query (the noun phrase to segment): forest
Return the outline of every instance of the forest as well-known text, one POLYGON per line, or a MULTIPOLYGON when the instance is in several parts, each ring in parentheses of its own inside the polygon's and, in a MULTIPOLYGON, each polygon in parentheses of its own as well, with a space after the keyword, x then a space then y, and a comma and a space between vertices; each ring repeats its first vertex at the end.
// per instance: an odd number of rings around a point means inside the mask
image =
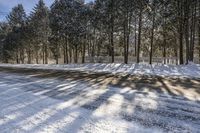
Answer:
POLYGON ((150 64, 160 61, 165 64, 169 58, 175 60, 175 64, 187 64, 190 62, 200 63, 200 0, 97 0, 87 3, 83 0, 55 0, 51 6, 47 7, 43 0, 39 0, 29 15, 26 13, 22 4, 16 5, 8 15, 6 21, 0 21, 0 62, 6 63, 27 64, 47 64, 52 63, 56 64, 81 63, 103 63, 101 62, 111 63, 118 62, 127 64, 134 60, 135 63, 140 63, 143 58, 150 64))

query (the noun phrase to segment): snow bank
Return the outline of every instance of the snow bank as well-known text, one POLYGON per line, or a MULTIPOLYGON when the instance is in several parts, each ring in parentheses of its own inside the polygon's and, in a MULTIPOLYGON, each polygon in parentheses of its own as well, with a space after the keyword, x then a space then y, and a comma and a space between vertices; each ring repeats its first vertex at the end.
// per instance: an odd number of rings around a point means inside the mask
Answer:
POLYGON ((97 72, 107 72, 115 74, 118 73, 130 74, 135 75, 133 74, 140 75, 149 75, 168 76, 175 76, 200 78, 200 65, 198 64, 191 63, 187 65, 163 65, 165 64, 160 65, 156 64, 152 65, 146 64, 124 64, 118 63, 108 64, 102 63, 98 63, 96 64, 71 64, 57 65, 47 64, 49 65, 37 64, 14 64, 16 65, 10 64, 0 64, 0 67, 7 67, 26 68, 42 69, 55 70, 74 70, 78 71, 97 72))

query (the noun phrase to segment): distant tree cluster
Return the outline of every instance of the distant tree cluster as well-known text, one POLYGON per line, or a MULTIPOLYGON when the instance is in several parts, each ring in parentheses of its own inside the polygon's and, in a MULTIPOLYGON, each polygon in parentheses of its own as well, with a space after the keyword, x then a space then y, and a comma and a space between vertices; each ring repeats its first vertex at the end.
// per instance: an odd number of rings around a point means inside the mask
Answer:
POLYGON ((162 57, 166 63, 165 58, 170 57, 177 57, 177 64, 186 64, 190 61, 194 61, 194 57, 198 57, 200 61, 200 0, 95 0, 94 2, 86 3, 82 0, 55 0, 49 9, 42 0, 40 0, 28 17, 22 5, 20 4, 13 8, 7 17, 7 22, 0 22, 0 54, 2 62, 7 63, 11 62, 18 63, 39 63, 48 64, 50 59, 54 59, 56 64, 60 63, 58 59, 62 59, 62 63, 85 63, 85 57, 111 57, 110 63, 115 62, 115 56, 124 56, 124 63, 128 63, 130 57, 135 57, 138 64, 141 60, 141 57, 149 57, 149 63, 153 64, 153 57, 162 57))

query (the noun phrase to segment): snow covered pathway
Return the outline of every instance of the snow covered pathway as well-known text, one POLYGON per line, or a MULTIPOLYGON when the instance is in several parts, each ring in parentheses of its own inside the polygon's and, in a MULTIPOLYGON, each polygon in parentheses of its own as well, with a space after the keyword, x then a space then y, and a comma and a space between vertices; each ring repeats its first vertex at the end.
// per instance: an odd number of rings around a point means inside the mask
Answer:
POLYGON ((36 70, 19 70, 0 68, 0 132, 4 133, 21 132, 32 132, 36 133, 43 132, 65 132, 69 133, 82 132, 131 132, 129 133, 138 132, 191 132, 196 133, 200 132, 200 80, 196 79, 177 79, 177 81, 172 78, 164 79, 160 77, 140 77, 124 75, 125 76, 115 76, 107 74, 89 74, 77 72, 55 72, 36 70))

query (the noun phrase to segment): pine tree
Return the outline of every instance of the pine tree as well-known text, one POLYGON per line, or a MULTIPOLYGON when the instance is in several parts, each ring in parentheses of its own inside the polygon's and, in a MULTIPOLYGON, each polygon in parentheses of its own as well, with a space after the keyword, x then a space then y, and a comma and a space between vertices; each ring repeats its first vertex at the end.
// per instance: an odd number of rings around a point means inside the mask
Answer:
MULTIPOLYGON (((168 63, 166 56, 167 57, 179 57, 180 64, 187 63, 194 60, 194 56, 199 52, 195 49, 199 47, 199 16, 199 4, 198 0, 177 0, 173 1, 169 0, 113 0, 96 0, 87 4, 82 0, 55 0, 49 11, 42 0, 40 0, 33 10, 27 20, 22 4, 14 7, 8 16, 8 24, 6 24, 5 29, 1 28, 0 37, 1 41, 0 50, 2 57, 5 62, 11 62, 24 63, 27 59, 27 63, 32 63, 34 58, 38 64, 42 56, 43 63, 48 63, 48 59, 50 59, 52 54, 57 64, 60 57, 63 58, 64 63, 77 63, 80 56, 83 64, 86 56, 92 57, 91 58, 90 62, 100 61, 101 56, 110 56, 111 58, 110 62, 115 62, 115 56, 124 56, 124 63, 128 63, 130 55, 137 55, 136 62, 140 63, 140 55, 145 56, 149 56, 149 64, 153 63, 152 57, 161 57, 164 59, 164 63, 168 63)), ((175 62, 179 62, 177 58, 175 62)))
POLYGON ((138 6, 137 6, 139 14, 138 17, 139 17, 138 24, 138 37, 137 52, 137 61, 135 62, 139 63, 140 61, 140 55, 141 43, 141 39, 142 25, 143 27, 142 23, 143 17, 143 13, 146 9, 148 1, 146 0, 139 0, 138 2, 137 0, 138 6))
POLYGON ((130 36, 131 30, 131 26, 133 18, 134 9, 135 9, 134 7, 136 3, 135 2, 137 1, 133 0, 126 0, 118 2, 120 3, 120 8, 121 6, 120 10, 122 15, 121 14, 122 18, 122 26, 123 32, 122 30, 123 36, 124 52, 124 63, 128 63, 129 50, 130 36))
POLYGON ((22 32, 21 32, 25 23, 26 19, 26 14, 22 5, 20 4, 18 5, 12 9, 11 13, 7 16, 8 22, 11 28, 11 33, 7 35, 11 36, 7 38, 7 42, 8 41, 10 42, 6 44, 9 45, 13 45, 8 48, 11 48, 12 46, 12 51, 11 49, 8 51, 13 53, 9 53, 9 55, 14 57, 15 58, 17 63, 20 63, 20 59, 23 64, 24 62, 24 45, 22 37, 22 32))
MULTIPOLYGON (((58 64, 58 59, 60 56, 60 50, 59 50, 61 46, 62 41, 61 43, 60 39, 61 41, 64 36, 65 38, 65 34, 63 32, 63 28, 62 30, 64 23, 62 16, 63 10, 61 8, 61 3, 57 0, 51 5, 50 18, 50 27, 52 32, 51 33, 51 37, 49 38, 50 44, 50 48, 56 61, 56 64, 58 64)), ((64 48, 64 60, 65 64, 67 62, 68 64, 68 57, 66 61, 66 48, 64 48)))
POLYGON ((1 22, 0 23, 0 61, 6 63, 8 63, 8 58, 7 55, 6 57, 7 53, 8 48, 7 50, 5 45, 6 43, 6 38, 8 35, 10 27, 8 24, 9 23, 1 22))
POLYGON ((43 64, 48 64, 48 44, 49 44, 48 40, 50 35, 49 18, 49 11, 47 7, 46 7, 44 2, 42 1, 44 0, 39 0, 38 4, 34 7, 33 11, 30 16, 30 21, 32 29, 34 33, 34 37, 33 35, 35 41, 34 44, 34 48, 36 56, 36 63, 39 63, 39 53, 37 52, 41 51, 42 53, 43 64))

